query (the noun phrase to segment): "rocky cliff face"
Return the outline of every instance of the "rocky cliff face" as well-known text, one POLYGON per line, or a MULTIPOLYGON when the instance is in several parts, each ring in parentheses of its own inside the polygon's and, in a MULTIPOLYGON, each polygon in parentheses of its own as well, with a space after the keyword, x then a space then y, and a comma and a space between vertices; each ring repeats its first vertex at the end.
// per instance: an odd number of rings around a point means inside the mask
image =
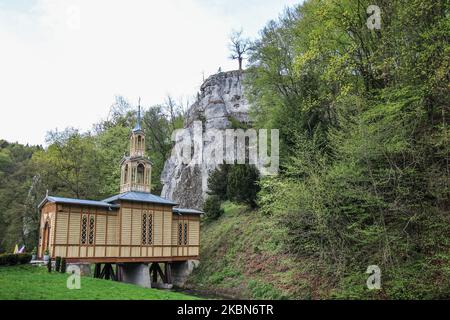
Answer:
MULTIPOLYGON (((196 102, 192 105, 188 111, 184 127, 192 133, 195 121, 202 121, 204 130, 213 129, 224 129, 231 128, 232 124, 231 121, 236 121, 247 123, 249 122, 249 105, 244 95, 242 83, 244 75, 241 71, 232 71, 219 73, 208 78, 202 85, 196 102)), ((202 209, 204 199, 206 195, 207 187, 207 180, 210 173, 214 170, 215 166, 202 163, 201 165, 187 165, 179 162, 175 156, 171 156, 166 162, 161 178, 163 186, 161 196, 179 203, 181 207, 202 209)), ((204 146, 209 142, 204 142, 204 146)))

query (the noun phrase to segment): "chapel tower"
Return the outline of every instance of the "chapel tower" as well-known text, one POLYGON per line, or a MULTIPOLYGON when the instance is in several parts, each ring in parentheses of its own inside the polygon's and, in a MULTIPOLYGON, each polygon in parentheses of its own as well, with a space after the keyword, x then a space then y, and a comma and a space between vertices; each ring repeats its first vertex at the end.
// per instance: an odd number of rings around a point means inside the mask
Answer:
POLYGON ((130 152, 129 156, 123 158, 121 162, 121 174, 120 193, 131 192, 129 191, 151 193, 151 172, 152 164, 149 158, 145 156, 145 134, 141 127, 141 108, 139 104, 136 124, 130 135, 130 152))

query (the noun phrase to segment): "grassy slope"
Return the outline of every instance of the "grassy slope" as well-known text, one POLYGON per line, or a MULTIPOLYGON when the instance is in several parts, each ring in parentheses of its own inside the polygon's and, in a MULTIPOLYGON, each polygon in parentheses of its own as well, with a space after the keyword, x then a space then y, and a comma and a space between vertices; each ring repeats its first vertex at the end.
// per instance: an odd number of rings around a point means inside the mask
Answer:
POLYGON ((192 289, 226 297, 264 299, 434 299, 448 299, 450 286, 449 255, 420 259, 416 262, 403 264, 382 273, 382 290, 368 290, 366 286, 367 275, 366 268, 350 269, 340 282, 334 273, 333 265, 326 265, 318 260, 304 257, 300 259, 283 253, 279 244, 285 232, 282 228, 273 224, 269 218, 256 211, 251 211, 244 207, 229 203, 224 203, 225 214, 216 221, 203 223, 201 230, 201 263, 190 278, 188 284, 192 289))
POLYGON ((65 284, 69 275, 52 272, 50 275, 45 267, 40 267, 27 265, 25 266, 0 267, 0 300, 176 300, 195 299, 195 297, 179 293, 172 292, 153 289, 147 289, 128 284, 121 283, 84 277, 81 278, 81 289, 77 290, 69 290, 65 284))
POLYGON ((281 253, 277 239, 283 236, 283 231, 271 223, 269 219, 256 212, 232 203, 224 203, 225 214, 216 221, 204 223, 202 227, 201 242, 201 263, 190 278, 187 285, 198 290, 225 296, 238 298, 281 299, 308 299, 326 295, 329 290, 321 285, 326 281, 321 281, 317 262, 305 260, 299 261, 288 255, 281 253))

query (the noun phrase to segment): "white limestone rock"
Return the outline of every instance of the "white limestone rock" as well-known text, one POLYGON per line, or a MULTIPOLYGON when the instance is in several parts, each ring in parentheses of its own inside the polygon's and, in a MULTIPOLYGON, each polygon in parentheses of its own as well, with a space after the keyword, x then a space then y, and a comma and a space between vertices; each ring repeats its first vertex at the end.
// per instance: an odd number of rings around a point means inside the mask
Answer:
MULTIPOLYGON (((191 106, 187 113, 184 128, 189 129, 192 133, 194 121, 202 121, 204 129, 224 129, 231 128, 231 118, 243 123, 249 123, 249 104, 245 97, 242 82, 245 74, 239 71, 231 71, 229 72, 222 72, 208 78, 201 87, 197 101, 191 106)), ((208 175, 215 169, 215 166, 199 165, 187 165, 178 163, 173 156, 166 161, 164 169, 161 176, 161 181, 163 185, 161 196, 176 202, 182 207, 197 209, 201 210, 206 196, 208 175)), ((208 144, 204 142, 204 148, 208 144)))

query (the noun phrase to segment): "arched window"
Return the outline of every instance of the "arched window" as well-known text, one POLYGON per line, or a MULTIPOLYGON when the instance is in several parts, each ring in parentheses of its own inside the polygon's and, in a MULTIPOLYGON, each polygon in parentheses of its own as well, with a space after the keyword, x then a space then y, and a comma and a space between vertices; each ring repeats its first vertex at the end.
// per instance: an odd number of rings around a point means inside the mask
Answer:
POLYGON ((137 144, 137 149, 140 150, 142 149, 142 138, 139 134, 137 141, 138 141, 137 144))
POLYGON ((137 183, 139 184, 143 184, 144 182, 144 174, 145 168, 143 164, 139 164, 137 168, 137 183))
POLYGON ((126 164, 124 172, 124 184, 127 184, 128 182, 128 174, 129 170, 128 168, 128 164, 126 164))

